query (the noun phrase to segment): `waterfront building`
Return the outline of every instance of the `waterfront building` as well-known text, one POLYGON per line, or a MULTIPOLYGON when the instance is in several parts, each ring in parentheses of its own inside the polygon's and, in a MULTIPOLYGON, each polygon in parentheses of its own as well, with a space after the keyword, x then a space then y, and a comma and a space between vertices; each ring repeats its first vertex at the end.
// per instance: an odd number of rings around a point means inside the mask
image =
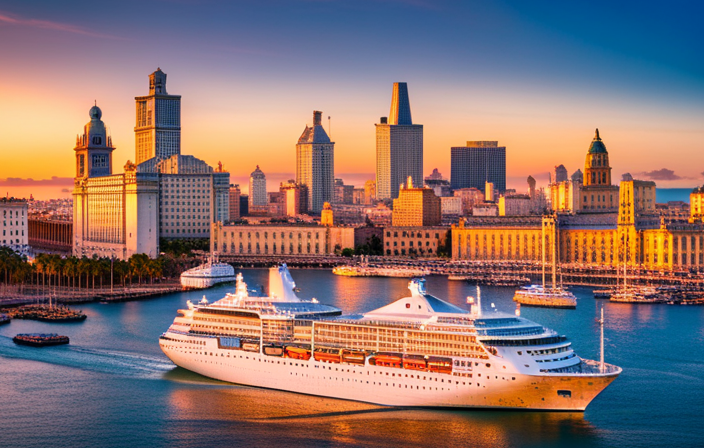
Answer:
POLYGON ((27 222, 28 226, 28 243, 33 251, 42 251, 52 253, 67 254, 71 254, 72 250, 73 230, 73 222, 62 219, 56 219, 34 218, 30 217, 27 222))
POLYGON ((690 195, 690 222, 704 222, 704 186, 694 189, 690 195))
POLYGON ((449 228, 440 226, 424 227, 416 226, 404 226, 402 227, 392 226, 384 228, 383 233, 383 240, 384 254, 388 256, 408 256, 431 257, 437 256, 438 249, 446 244, 449 232, 449 228))
POLYGON ((7 197, 0 199, 0 215, 2 218, 2 235, 0 239, 1 246, 8 247, 15 251, 25 253, 29 250, 28 235, 28 204, 26 200, 7 197))
POLYGON ((579 209, 585 212, 614 212, 618 210, 618 205, 619 188, 611 184, 611 170, 608 153, 604 144, 599 134, 599 130, 596 129, 595 136, 588 150, 585 162, 585 169, 583 177, 583 185, 580 193, 581 203, 579 209))
POLYGON ((137 253, 145 253, 152 257, 158 255, 158 237, 159 183, 157 174, 137 172, 136 165, 128 161, 123 174, 113 174, 112 153, 115 148, 102 120, 102 111, 96 105, 89 110, 90 122, 85 125, 83 134, 77 137, 75 149, 76 163, 75 187, 73 193, 73 237, 72 248, 74 256, 89 256, 96 255, 126 259, 137 253))
POLYGON ((255 170, 251 173, 249 181, 249 194, 248 198, 249 204, 249 214, 267 213, 267 206, 268 202, 266 181, 266 177, 258 165, 257 165, 255 170))
POLYGON ((155 158, 159 160, 168 158, 181 153, 181 95, 168 95, 166 88, 166 81, 167 75, 159 68, 149 76, 149 95, 136 97, 136 115, 135 136, 136 164, 155 158))
POLYGON ((409 176, 415 184, 421 184, 423 176, 423 126, 412 122, 411 111, 407 85, 404 81, 393 84, 391 108, 389 117, 381 117, 380 122, 376 126, 376 199, 396 199, 399 194, 399 186, 404 183, 409 176))
POLYGON ((398 198, 393 200, 393 207, 392 222, 394 227, 407 226, 437 226, 441 224, 441 201, 430 188, 414 188, 412 182, 412 178, 409 176, 407 183, 400 189, 398 198))
POLYGON ((213 236, 211 240, 211 251, 216 251, 223 256, 230 255, 268 255, 272 256, 287 255, 303 255, 310 256, 335 254, 346 248, 354 248, 354 227, 342 227, 311 225, 264 224, 256 225, 225 225, 216 222, 213 226, 213 236))
POLYGON ((661 270, 704 270, 704 223, 667 222, 659 216, 654 204, 655 192, 655 182, 634 180, 623 180, 619 189, 618 212, 559 214, 542 220, 538 217, 508 217, 462 220, 452 231, 452 257, 459 260, 504 261, 539 261, 544 238, 547 253, 552 253, 549 244, 557 244, 558 261, 562 263, 576 263, 585 265, 618 267, 626 263, 630 266, 661 270), (546 226, 546 219, 553 220, 554 224, 546 226))
POLYGON ((484 192, 486 182, 491 182, 499 193, 503 193, 506 189, 506 147, 498 147, 498 141, 468 141, 465 147, 451 147, 451 176, 450 180, 452 189, 476 188, 484 192))
POLYGON ((308 210, 314 214, 320 213, 325 202, 334 202, 334 144, 325 131, 321 123, 322 111, 313 111, 313 127, 306 126, 296 145, 296 182, 300 185, 306 186, 308 194, 308 210))
POLYGON ((228 199, 229 205, 229 221, 235 221, 240 219, 240 198, 241 192, 239 184, 231 184, 229 190, 229 195, 228 199))

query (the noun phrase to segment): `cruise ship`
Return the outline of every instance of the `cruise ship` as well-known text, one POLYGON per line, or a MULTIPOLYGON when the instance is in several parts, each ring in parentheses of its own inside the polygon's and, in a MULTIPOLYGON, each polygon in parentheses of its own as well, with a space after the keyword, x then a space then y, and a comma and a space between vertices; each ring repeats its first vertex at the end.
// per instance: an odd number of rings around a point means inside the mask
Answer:
POLYGON ((211 256, 205 263, 182 273, 180 277, 181 285, 187 289, 201 289, 208 288, 216 284, 236 281, 235 271, 233 267, 226 263, 218 263, 216 256, 211 256))
POLYGON ((159 341, 162 350, 176 365, 208 377, 237 384, 392 406, 482 408, 581 411, 622 372, 621 368, 602 362, 587 360, 576 355, 566 337, 519 316, 495 312, 481 313, 481 303, 474 304, 469 311, 427 294, 423 278, 409 281, 410 296, 361 315, 345 315, 337 308, 298 298, 294 291, 295 285, 286 267, 270 270, 269 297, 250 297, 240 273, 235 291, 214 302, 187 303, 159 341))

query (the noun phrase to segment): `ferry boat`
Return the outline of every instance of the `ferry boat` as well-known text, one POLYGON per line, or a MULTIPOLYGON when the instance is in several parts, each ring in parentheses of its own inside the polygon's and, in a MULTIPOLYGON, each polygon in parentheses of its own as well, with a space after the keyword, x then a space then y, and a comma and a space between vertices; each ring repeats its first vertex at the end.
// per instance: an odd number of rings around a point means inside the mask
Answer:
POLYGON ((10 316, 9 316, 5 314, 0 314, 0 325, 6 324, 10 323, 11 319, 10 316))
POLYGON ((17 334, 12 341, 19 345, 23 345, 39 347, 69 344, 69 337, 52 333, 53 334, 45 334, 33 333, 31 334, 17 334))
POLYGON ((181 284, 184 288, 191 289, 205 289, 220 283, 230 282, 234 282, 236 279, 234 268, 230 265, 226 263, 221 263, 217 262, 217 257, 215 254, 208 258, 206 263, 186 271, 181 274, 180 278, 181 284))
POLYGON ((343 316, 340 309, 313 301, 303 301, 296 296, 288 271, 283 267, 270 271, 270 297, 249 297, 246 285, 239 274, 236 291, 213 303, 202 301, 179 311, 173 323, 159 338, 160 348, 177 365, 205 376, 237 384, 392 406, 487 408, 581 411, 622 372, 621 368, 605 363, 579 358, 566 337, 522 317, 494 312, 483 315, 480 302, 467 310, 427 294, 423 278, 409 281, 410 296, 364 314, 343 316))

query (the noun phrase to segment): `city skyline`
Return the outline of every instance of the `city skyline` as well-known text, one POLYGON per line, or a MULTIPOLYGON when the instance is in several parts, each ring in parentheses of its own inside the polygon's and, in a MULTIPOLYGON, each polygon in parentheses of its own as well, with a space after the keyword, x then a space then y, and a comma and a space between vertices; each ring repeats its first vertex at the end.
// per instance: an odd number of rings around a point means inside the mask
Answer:
MULTIPOLYGON (((375 150, 374 123, 388 107, 388 86, 400 80, 412 85, 414 121, 424 124, 424 176, 437 167, 446 178, 450 172, 450 148, 471 140, 500 140, 507 148, 507 188, 524 188, 528 174, 543 184, 555 165, 564 164, 570 173, 583 166, 583 155, 597 126, 608 139, 614 182, 626 171, 643 180, 655 180, 659 187, 688 187, 702 184, 704 166, 695 164, 704 146, 704 62, 691 57, 702 37, 694 22, 695 7, 674 8, 662 18, 659 11, 591 3, 589 9, 567 4, 553 10, 546 6, 488 5, 481 2, 432 4, 420 1, 343 4, 311 2, 271 2, 270 6, 173 3, 127 3, 123 6, 82 7, 82 3, 0 6, 0 36, 6 42, 18 42, 0 50, 7 69, 0 76, 4 100, 0 106, 0 117, 6 125, 0 137, 4 163, 0 165, 0 179, 14 178, 42 180, 73 175, 73 161, 65 155, 73 146, 76 123, 86 123, 86 112, 96 99, 113 138, 115 166, 134 159, 134 97, 145 93, 144 77, 159 67, 169 74, 169 90, 183 96, 182 145, 186 153, 197 154, 212 166, 221 160, 236 184, 258 163, 266 174, 283 172, 282 179, 295 172, 295 140, 300 134, 300 118, 316 108, 333 118, 322 123, 336 145, 335 176, 345 178, 347 173, 374 173, 375 150), (383 53, 375 50, 391 33, 405 41, 383 53), (311 44, 327 61, 323 70, 309 61, 311 44), (593 21, 612 31, 606 37, 591 31, 593 21), (147 28, 157 10, 170 19, 147 28), (656 37, 641 25, 657 21, 660 31, 656 37), (270 12, 273 20, 252 20, 270 12), (293 32, 314 24, 316 31, 293 32), (37 157, 27 164, 28 151, 37 157), (257 31, 248 21, 259 23, 257 31)), ((7 192, 15 191, 7 182, 0 182, 7 192)))

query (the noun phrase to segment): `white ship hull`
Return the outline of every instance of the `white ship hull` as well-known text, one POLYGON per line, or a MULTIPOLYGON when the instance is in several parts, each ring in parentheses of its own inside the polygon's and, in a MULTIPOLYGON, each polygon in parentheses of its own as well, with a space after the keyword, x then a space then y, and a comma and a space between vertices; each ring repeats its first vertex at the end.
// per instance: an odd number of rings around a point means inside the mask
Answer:
POLYGON ((205 289, 213 286, 220 283, 235 282, 236 280, 236 275, 228 276, 213 277, 211 276, 198 277, 184 276, 182 275, 180 280, 181 284, 184 288, 193 289, 205 289))
POLYGON ((206 338, 167 332, 160 342, 162 350, 176 365, 208 377, 232 383, 326 397, 358 401, 390 406, 463 407, 573 411, 583 411, 594 398, 618 376, 620 369, 611 374, 559 374, 529 375, 508 372, 493 360, 493 368, 482 363, 464 376, 399 368, 318 361, 314 359, 305 360, 266 355, 256 352, 218 348, 217 338, 206 338))

